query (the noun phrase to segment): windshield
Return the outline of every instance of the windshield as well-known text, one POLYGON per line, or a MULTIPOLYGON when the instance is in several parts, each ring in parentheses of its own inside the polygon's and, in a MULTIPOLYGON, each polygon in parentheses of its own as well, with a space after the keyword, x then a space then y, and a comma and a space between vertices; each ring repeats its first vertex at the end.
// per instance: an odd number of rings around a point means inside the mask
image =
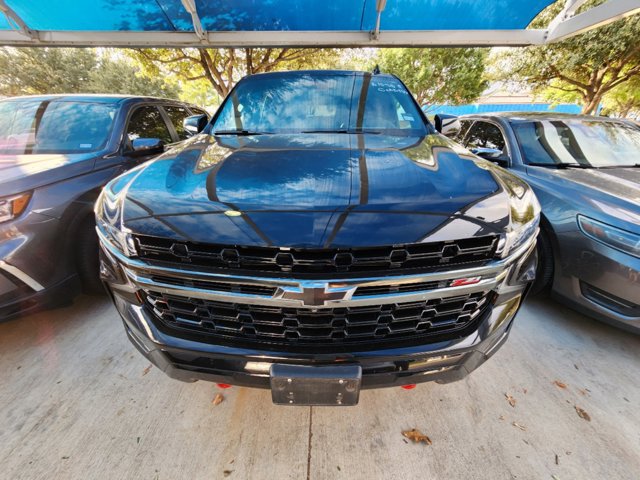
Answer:
POLYGON ((21 100, 0 102, 0 153, 7 154, 79 153, 97 151, 105 145, 111 130, 117 106, 111 104, 84 102, 62 101, 21 100))
POLYGON ((422 118, 410 93, 397 78, 387 76, 328 73, 289 73, 249 77, 241 82, 226 100, 213 128, 214 134, 245 133, 277 133, 368 132, 395 135, 423 135, 427 133, 422 118))
POLYGON ((633 166, 638 163, 640 152, 640 130, 631 126, 615 122, 575 119, 564 119, 513 123, 513 127, 526 162, 535 165, 574 165, 584 167, 608 167, 633 166))

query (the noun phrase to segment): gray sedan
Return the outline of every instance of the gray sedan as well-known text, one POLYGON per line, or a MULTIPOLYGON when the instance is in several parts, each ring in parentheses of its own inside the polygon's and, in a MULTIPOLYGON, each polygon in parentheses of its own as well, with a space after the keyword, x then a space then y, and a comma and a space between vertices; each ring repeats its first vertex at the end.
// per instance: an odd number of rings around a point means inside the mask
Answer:
POLYGON ((565 115, 549 113, 497 113, 488 115, 455 117, 439 116, 435 122, 441 132, 455 139, 476 154, 512 170, 532 186, 542 206, 541 231, 538 241, 539 259, 537 279, 533 289, 539 291, 550 289, 554 297, 595 318, 640 332, 640 128, 629 122, 598 117, 565 115))

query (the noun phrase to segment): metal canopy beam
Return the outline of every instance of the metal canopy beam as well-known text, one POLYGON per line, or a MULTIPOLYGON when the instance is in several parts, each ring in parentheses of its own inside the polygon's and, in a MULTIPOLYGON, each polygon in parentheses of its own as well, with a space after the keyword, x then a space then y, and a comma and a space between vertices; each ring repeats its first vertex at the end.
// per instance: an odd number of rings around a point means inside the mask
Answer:
MULTIPOLYGON (((193 36, 193 32, 143 32, 111 31, 39 31, 40 40, 39 45, 57 46, 132 47, 203 47, 222 48, 245 47, 390 47, 439 46, 445 47, 456 46, 515 46, 538 45, 544 43, 546 30, 440 30, 436 31, 383 31, 378 40, 370 39, 370 32, 356 31, 263 31, 206 32, 203 41, 193 36)), ((14 31, 0 31, 0 45, 29 46, 35 44, 32 40, 14 31)))
MULTIPOLYGON (((552 26, 548 31, 545 43, 556 42, 605 25, 640 12, 640 0, 609 0, 609 1, 596 7, 590 9, 580 14, 564 20, 552 26)), ((578 3, 584 3, 579 0, 578 3)), ((573 11, 577 10, 577 6, 573 11)))
POLYGON ((17 27, 16 31, 29 38, 34 41, 38 41, 38 35, 36 31, 31 30, 16 12, 12 8, 8 6, 4 0, 0 0, 0 10, 5 16, 9 22, 17 27))
POLYGON ((206 40, 206 33, 203 29, 202 24, 197 11, 195 0, 181 0, 184 7, 191 16, 195 34, 201 40, 206 40))

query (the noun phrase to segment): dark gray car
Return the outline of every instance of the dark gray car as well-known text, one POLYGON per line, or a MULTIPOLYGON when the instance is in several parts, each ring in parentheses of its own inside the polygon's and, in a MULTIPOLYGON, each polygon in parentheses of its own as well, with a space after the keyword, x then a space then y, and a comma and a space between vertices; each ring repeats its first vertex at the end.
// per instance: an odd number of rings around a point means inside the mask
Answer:
POLYGON ((178 142, 190 136, 182 124, 185 117, 207 114, 203 110, 176 101, 142 97, 120 96, 61 95, 57 96, 19 97, 0 101, 0 319, 29 311, 51 300, 66 300, 80 282, 88 290, 100 289, 93 205, 102 187, 114 177, 164 151, 164 145, 178 142))
POLYGON ((539 254, 538 277, 535 289, 551 288, 553 295, 579 310, 604 321, 640 332, 640 129, 629 122, 598 117, 552 114, 500 113, 480 116, 440 117, 436 121, 442 132, 460 142, 474 153, 512 170, 532 186, 542 206, 541 231, 538 241, 539 254))

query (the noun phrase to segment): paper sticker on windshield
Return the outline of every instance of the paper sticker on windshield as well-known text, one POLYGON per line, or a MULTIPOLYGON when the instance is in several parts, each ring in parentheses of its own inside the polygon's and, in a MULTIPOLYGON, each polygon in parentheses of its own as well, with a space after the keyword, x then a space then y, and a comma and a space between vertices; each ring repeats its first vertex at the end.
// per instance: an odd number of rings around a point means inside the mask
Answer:
POLYGON ((384 92, 399 93, 403 94, 408 95, 407 91, 402 85, 397 82, 393 81, 386 81, 377 79, 371 81, 371 87, 374 88, 380 92, 384 92))
POLYGON ((81 144, 80 143, 79 148, 83 149, 87 149, 92 148, 92 144, 88 144, 84 143, 86 144, 81 144))
POLYGON ((406 114, 402 114, 402 119, 405 121, 414 122, 415 120, 415 118, 411 115, 406 114))

